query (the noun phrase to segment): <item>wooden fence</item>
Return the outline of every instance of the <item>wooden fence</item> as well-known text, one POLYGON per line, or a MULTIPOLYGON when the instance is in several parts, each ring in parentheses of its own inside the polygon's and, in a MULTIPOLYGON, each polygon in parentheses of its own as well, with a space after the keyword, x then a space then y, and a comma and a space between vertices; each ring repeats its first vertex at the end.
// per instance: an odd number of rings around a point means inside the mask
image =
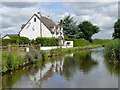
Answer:
POLYGON ((30 44, 32 45, 27 44, 21 45, 13 45, 9 44, 6 46, 0 46, 0 50, 4 51, 2 52, 7 52, 11 51, 16 48, 22 51, 26 51, 27 52, 31 50, 31 49, 35 49, 40 50, 41 46, 40 44, 38 45, 34 45, 30 44))

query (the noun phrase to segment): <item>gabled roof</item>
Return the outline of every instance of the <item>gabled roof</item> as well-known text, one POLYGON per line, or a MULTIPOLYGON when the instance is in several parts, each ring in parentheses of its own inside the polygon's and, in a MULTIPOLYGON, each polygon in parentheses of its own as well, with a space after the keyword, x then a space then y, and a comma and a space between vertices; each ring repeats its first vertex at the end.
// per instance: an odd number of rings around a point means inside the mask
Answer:
POLYGON ((3 38, 7 36, 11 37, 16 36, 18 36, 18 34, 6 34, 3 38))
POLYGON ((41 20, 41 21, 48 29, 49 30, 52 32, 51 28, 55 27, 54 26, 58 27, 52 20, 46 17, 41 16, 41 18, 36 14, 34 14, 26 24, 25 23, 22 29, 21 29, 19 33, 20 33, 25 26, 29 23, 31 19, 35 16, 40 20, 41 20))

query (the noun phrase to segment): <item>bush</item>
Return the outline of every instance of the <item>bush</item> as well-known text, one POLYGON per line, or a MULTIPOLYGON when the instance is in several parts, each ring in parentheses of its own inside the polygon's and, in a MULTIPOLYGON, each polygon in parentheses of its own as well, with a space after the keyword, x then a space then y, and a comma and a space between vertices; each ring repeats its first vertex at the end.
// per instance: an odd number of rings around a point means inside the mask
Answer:
POLYGON ((40 53, 34 49, 32 49, 30 53, 29 51, 26 55, 30 64, 31 61, 33 63, 39 60, 40 60, 40 53))
POLYGON ((14 36, 10 38, 12 39, 10 40, 14 40, 16 43, 17 44, 26 44, 30 43, 30 42, 29 38, 26 37, 14 36))
POLYGON ((41 44, 41 46, 59 46, 59 40, 55 38, 46 38, 38 37, 37 39, 36 37, 36 42, 37 44, 41 44))
POLYGON ((13 55, 10 53, 9 55, 8 53, 7 63, 8 69, 11 70, 13 69, 14 63, 13 55))
POLYGON ((26 37, 14 36, 12 37, 10 38, 12 39, 2 39, 2 45, 5 46, 9 44, 9 43, 12 44, 26 44, 30 43, 30 40, 26 37))
POLYGON ((43 51, 40 51, 40 54, 41 58, 39 59, 44 60, 45 60, 45 54, 47 54, 43 51))
POLYGON ((66 41, 73 41, 73 43, 74 47, 87 45, 89 44, 89 41, 82 39, 73 39, 65 38, 66 41))
POLYGON ((104 49, 103 52, 103 53, 107 60, 113 61, 114 63, 115 60, 119 61, 120 59, 120 39, 117 39, 113 40, 107 44, 106 44, 104 49))
POLYGON ((16 41, 15 40, 7 39, 2 39, 2 46, 6 46, 10 43, 11 44, 16 44, 16 41))

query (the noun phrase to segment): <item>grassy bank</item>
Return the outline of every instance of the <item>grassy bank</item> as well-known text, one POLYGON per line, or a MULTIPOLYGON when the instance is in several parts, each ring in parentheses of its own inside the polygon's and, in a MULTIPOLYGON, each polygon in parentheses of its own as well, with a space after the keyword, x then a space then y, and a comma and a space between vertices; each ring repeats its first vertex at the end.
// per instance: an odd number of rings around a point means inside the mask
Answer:
POLYGON ((75 47, 71 48, 61 49, 63 48, 53 49, 49 51, 39 51, 32 49, 31 50, 29 53, 27 53, 19 51, 16 47, 13 51, 9 52, 3 52, 2 55, 2 72, 5 73, 8 71, 10 71, 18 69, 18 68, 26 65, 27 64, 39 62, 45 60, 45 58, 50 57, 57 56, 61 56, 65 54, 66 53, 68 53, 81 50, 94 48, 103 46, 101 45, 87 45, 85 46, 75 47))

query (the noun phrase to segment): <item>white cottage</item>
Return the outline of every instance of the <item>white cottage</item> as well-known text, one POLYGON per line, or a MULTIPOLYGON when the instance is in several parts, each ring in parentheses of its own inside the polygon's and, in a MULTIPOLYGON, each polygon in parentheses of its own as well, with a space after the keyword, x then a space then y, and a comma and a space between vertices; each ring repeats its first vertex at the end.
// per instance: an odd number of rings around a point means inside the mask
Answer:
POLYGON ((64 36, 63 35, 63 28, 62 27, 55 24, 50 18, 51 17, 44 17, 39 14, 34 14, 26 24, 23 24, 19 33, 19 35, 24 37, 28 37, 30 40, 35 39, 38 37, 53 37, 58 38, 62 40, 63 40, 64 36))

